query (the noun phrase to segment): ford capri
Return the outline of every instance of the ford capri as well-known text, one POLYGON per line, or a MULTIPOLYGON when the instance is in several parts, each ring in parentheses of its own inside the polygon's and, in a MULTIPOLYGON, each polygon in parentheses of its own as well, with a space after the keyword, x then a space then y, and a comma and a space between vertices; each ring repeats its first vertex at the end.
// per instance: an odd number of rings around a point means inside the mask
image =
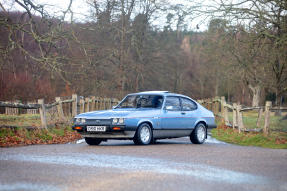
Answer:
POLYGON ((205 108, 194 100, 187 96, 179 94, 171 93, 167 91, 150 91, 146 92, 142 92, 129 94, 116 106, 109 110, 94 111, 80 114, 74 117, 74 123, 72 128, 81 134, 84 138, 87 144, 92 145, 98 145, 103 141, 107 141, 108 139, 133 140, 135 144, 142 145, 147 145, 154 142, 158 139, 176 138, 189 136, 192 143, 197 144, 203 144, 207 138, 207 128, 216 128, 216 127, 214 114, 205 108))

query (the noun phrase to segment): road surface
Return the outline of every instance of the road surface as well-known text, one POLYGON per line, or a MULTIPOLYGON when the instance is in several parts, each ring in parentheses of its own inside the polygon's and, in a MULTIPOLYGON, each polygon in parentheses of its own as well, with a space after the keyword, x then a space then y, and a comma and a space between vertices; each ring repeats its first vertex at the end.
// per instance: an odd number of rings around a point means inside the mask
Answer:
POLYGON ((72 191, 117 190, 133 191, 138 190, 169 191, 167 190, 218 191, 226 190, 255 191, 287 190, 287 150, 278 150, 253 147, 245 147, 222 143, 211 138, 203 145, 191 144, 188 138, 178 138, 180 139, 162 140, 155 145, 143 146, 135 146, 132 141, 107 141, 98 146, 88 146, 85 142, 55 145, 39 145, 8 148, 0 148, 0 191, 21 190, 61 191, 66 190, 72 191))

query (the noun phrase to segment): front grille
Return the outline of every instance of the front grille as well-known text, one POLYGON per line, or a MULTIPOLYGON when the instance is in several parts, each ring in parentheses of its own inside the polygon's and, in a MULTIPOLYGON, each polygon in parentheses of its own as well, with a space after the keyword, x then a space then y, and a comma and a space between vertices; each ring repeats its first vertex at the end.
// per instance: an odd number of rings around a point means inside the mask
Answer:
POLYGON ((111 119, 86 119, 86 123, 84 124, 91 125, 111 125, 111 121, 112 123, 111 119))

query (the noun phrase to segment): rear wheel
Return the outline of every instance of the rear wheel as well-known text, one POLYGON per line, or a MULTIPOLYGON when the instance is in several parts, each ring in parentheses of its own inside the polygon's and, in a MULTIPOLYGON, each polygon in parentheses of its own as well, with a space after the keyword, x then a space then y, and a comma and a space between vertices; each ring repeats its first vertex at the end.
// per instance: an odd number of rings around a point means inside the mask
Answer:
POLYGON ((137 131, 133 140, 135 144, 140 145, 147 145, 151 143, 152 137, 152 131, 150 125, 146 123, 141 124, 138 128, 137 131))
POLYGON ((86 137, 85 140, 88 145, 98 145, 103 141, 100 139, 96 138, 92 138, 86 137))
POLYGON ((207 134, 206 127, 203 123, 199 123, 195 128, 191 134, 190 137, 191 142, 195 144, 201 144, 205 142, 207 136, 206 136, 207 134))

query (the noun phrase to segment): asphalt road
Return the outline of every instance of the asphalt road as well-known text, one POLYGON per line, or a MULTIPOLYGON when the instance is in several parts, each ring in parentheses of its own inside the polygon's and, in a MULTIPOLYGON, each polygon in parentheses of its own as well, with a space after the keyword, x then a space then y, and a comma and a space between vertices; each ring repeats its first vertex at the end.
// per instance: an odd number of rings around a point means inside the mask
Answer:
POLYGON ((210 140, 202 145, 191 144, 188 138, 161 140, 156 145, 142 146, 135 146, 132 141, 113 141, 105 142, 98 146, 89 146, 85 143, 75 144, 47 145, 41 145, 7 148, 0 148, 0 191, 5 190, 35 190, 39 191, 62 190, 118 190, 132 191, 137 190, 178 190, 198 191, 206 190, 210 191, 223 190, 257 191, 287 190, 287 150, 277 150, 252 147, 245 147, 232 145, 210 140))

